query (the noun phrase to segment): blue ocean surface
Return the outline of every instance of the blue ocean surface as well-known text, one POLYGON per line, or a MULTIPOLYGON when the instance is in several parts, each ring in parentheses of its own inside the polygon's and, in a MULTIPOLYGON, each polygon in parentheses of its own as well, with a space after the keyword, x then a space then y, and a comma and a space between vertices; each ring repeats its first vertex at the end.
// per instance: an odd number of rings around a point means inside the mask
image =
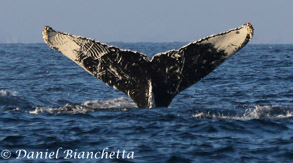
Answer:
MULTIPOLYGON (((293 162, 293 45, 267 45, 249 44, 199 82, 177 95, 168 108, 140 109, 124 94, 106 85, 88 73, 61 54, 52 50, 46 44, 0 44, 0 161, 7 162, 118 162, 187 162, 293 162)), ((180 42, 166 43, 125 43, 113 42, 109 44, 122 48, 134 50, 145 53, 150 58, 156 53, 180 47, 185 44, 180 42)))

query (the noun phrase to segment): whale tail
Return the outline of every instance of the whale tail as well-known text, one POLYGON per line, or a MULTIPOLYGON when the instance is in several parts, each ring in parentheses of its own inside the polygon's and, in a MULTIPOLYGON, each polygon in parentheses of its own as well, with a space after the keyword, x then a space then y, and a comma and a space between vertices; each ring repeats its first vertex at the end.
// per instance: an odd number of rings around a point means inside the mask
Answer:
POLYGON ((139 108, 166 107, 170 104, 172 100, 177 94, 200 80, 214 70, 218 66, 247 44, 253 38, 253 29, 252 24, 248 23, 237 28, 218 34, 204 38, 186 45, 177 50, 172 50, 156 54, 149 60, 146 55, 133 51, 121 49, 101 43, 92 39, 76 36, 61 32, 57 32, 47 25, 43 30, 43 39, 51 48, 57 50, 83 68, 88 72, 110 86, 123 92, 133 99, 139 108))

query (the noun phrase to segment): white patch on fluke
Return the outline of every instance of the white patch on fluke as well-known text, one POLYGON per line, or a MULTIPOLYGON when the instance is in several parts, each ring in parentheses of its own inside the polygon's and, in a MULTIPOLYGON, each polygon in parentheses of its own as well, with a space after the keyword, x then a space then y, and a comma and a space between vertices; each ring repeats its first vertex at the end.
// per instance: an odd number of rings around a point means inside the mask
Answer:
POLYGON ((148 95, 145 97, 148 97, 148 104, 149 108, 154 108, 155 107, 154 104, 154 99, 153 92, 152 81, 151 80, 152 79, 148 80, 148 87, 149 85, 148 95))
POLYGON ((239 28, 232 30, 222 34, 218 34, 213 36, 211 36, 207 39, 202 41, 201 44, 211 44, 219 51, 223 51, 229 56, 235 53, 242 45, 244 41, 247 37, 247 35, 249 35, 251 40, 253 33, 252 35, 253 30, 251 25, 249 24, 245 24, 239 28))
POLYGON ((74 37, 58 32, 57 32, 53 30, 49 27, 45 27, 43 31, 43 37, 46 43, 52 48, 56 49, 70 59, 74 61, 75 60, 77 59, 77 54, 76 54, 80 49, 81 47, 74 42, 74 37))

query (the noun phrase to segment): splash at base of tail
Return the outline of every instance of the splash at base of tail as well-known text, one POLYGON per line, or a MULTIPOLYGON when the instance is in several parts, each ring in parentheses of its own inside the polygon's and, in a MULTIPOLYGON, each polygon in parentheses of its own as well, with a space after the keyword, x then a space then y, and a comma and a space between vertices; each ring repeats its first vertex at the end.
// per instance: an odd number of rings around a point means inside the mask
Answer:
POLYGON ((138 52, 128 50, 120 49, 116 47, 107 45, 94 40, 65 33, 56 31, 47 25, 43 30, 43 37, 46 44, 58 51, 70 59, 90 73, 108 85, 123 92, 133 99, 139 108, 168 107, 172 100, 177 94, 199 81, 211 72, 217 67, 247 44, 253 38, 253 29, 252 24, 248 23, 237 28, 218 34, 210 36, 188 44, 176 50, 172 50, 156 54, 149 60, 146 55, 138 52))

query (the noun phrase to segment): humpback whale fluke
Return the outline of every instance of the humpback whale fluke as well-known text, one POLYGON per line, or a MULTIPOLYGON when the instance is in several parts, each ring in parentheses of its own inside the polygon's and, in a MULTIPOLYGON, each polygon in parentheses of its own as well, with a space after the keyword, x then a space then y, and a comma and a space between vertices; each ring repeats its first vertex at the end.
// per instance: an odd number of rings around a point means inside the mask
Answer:
POLYGON ((253 38, 253 29, 252 24, 248 23, 237 28, 218 34, 210 36, 188 44, 177 50, 172 50, 156 54, 149 60, 146 55, 133 51, 120 49, 116 47, 107 45, 94 40, 65 33, 56 31, 46 25, 43 30, 43 38, 46 44, 63 54, 90 73, 108 85, 123 92, 133 99, 139 108, 167 107, 178 93, 194 84, 210 73, 218 66, 247 44, 253 38))

